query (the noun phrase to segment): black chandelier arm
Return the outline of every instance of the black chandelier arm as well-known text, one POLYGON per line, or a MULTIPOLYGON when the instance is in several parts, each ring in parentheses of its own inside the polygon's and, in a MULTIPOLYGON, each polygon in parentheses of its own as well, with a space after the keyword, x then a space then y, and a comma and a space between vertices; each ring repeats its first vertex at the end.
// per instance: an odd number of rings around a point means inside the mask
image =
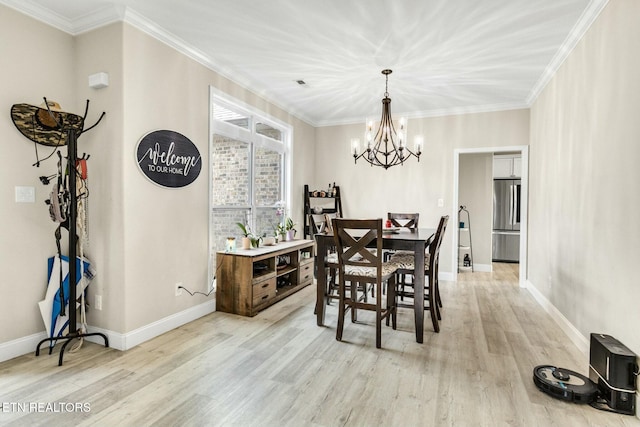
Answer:
POLYGON ((385 92, 382 101, 382 112, 378 128, 374 136, 372 133, 373 123, 368 124, 368 128, 366 134, 365 149, 358 155, 359 139, 352 139, 353 156, 355 164, 361 157, 373 166, 381 166, 387 169, 392 166, 400 164, 404 164, 404 161, 411 157, 416 157, 419 162, 422 148, 421 143, 416 142, 416 151, 414 152, 408 148, 406 130, 404 124, 404 120, 401 121, 400 132, 396 130, 391 114, 390 107, 391 101, 388 91, 388 76, 393 71, 386 69, 381 72, 385 77, 385 92))
POLYGON ((365 149, 360 155, 353 154, 355 164, 361 158, 362 158, 373 166, 381 166, 386 169, 392 166, 402 164, 411 157, 416 157, 419 163, 421 153, 415 153, 405 146, 402 150, 392 151, 384 151, 376 149, 377 145, 370 149, 369 148, 365 149), (398 155, 400 151, 404 154, 402 156, 398 155), (384 162, 379 158, 384 156, 384 162), (390 156, 394 156, 390 160, 389 159, 390 156), (373 151, 374 155, 370 155, 373 151))

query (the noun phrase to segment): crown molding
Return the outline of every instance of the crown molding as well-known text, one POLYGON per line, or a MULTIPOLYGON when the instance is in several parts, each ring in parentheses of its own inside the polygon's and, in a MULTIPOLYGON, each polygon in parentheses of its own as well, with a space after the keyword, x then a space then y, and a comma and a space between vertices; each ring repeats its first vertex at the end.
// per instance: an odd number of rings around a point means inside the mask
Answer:
POLYGON ((33 3, 29 0, 0 0, 0 3, 17 11, 33 18, 46 24, 69 34, 73 34, 74 24, 73 22, 51 11, 33 3))
MULTIPOLYGON (((406 113, 394 113, 392 117, 403 117, 407 119, 414 119, 429 118, 451 116, 455 116, 467 114, 485 113, 524 109, 531 108, 526 102, 518 102, 516 103, 508 103, 481 105, 474 106, 458 107, 434 110, 429 110, 406 113)), ((337 121, 322 121, 313 126, 320 127, 324 127, 346 125, 360 124, 365 123, 364 116, 357 118, 349 118, 337 121)))
MULTIPOLYGON (((287 113, 315 127, 321 127, 362 123, 361 118, 349 118, 337 121, 328 120, 314 121, 292 105, 280 102, 273 98, 269 91, 256 86, 251 80, 240 75, 232 70, 213 61, 211 57, 182 40, 130 8, 120 5, 106 6, 72 21, 34 3, 30 0, 0 0, 0 3, 71 35, 78 35, 115 22, 123 21, 164 43, 232 82, 262 98, 287 113)), ((530 108, 560 67, 576 46, 610 0, 592 0, 584 11, 560 48, 549 63, 523 103, 500 104, 414 112, 404 115, 409 118, 423 118, 486 112, 502 111, 512 109, 530 108)))
POLYGON ((572 29, 565 40, 543 72, 540 78, 534 86, 526 100, 528 106, 532 105, 579 42, 608 3, 609 0, 592 0, 583 12, 581 16, 572 29))
POLYGON ((284 104, 272 98, 267 90, 257 87, 248 78, 243 78, 236 72, 215 62, 207 55, 132 9, 125 6, 107 6, 72 21, 28 0, 0 0, 0 3, 57 29, 74 36, 85 33, 115 22, 125 22, 176 50, 243 88, 252 92, 266 101, 298 119, 311 125, 316 126, 313 120, 298 110, 295 106, 284 104))
POLYGON ((126 8, 123 19, 128 24, 173 48, 181 53, 197 62, 243 88, 252 92, 263 99, 287 113, 315 127, 314 122, 296 109, 294 106, 282 104, 270 96, 267 91, 255 86, 250 80, 241 76, 236 72, 215 62, 206 54, 200 50, 195 48, 180 38, 169 32, 154 22, 148 19, 130 8, 126 8))
POLYGON ((82 34, 112 23, 118 22, 123 20, 125 15, 126 7, 119 5, 110 5, 112 6, 107 6, 85 15, 73 21, 73 35, 77 35, 82 34))

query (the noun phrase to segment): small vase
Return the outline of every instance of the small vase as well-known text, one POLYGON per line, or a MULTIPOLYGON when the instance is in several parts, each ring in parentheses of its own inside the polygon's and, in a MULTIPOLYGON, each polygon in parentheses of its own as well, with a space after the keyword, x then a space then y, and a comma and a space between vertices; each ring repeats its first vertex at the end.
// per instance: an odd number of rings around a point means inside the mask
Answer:
POLYGON ((294 239, 296 230, 288 230, 286 233, 286 241, 293 241, 294 239))
POLYGON ((242 249, 250 249, 251 247, 251 241, 249 237, 243 237, 242 240, 242 249))

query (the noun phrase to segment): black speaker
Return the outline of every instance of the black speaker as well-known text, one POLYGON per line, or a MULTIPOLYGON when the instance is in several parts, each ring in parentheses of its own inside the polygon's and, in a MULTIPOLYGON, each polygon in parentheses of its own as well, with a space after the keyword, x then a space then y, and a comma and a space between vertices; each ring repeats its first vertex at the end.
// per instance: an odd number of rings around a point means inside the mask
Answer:
POLYGON ((589 378, 597 385, 600 397, 606 400, 608 407, 617 412, 631 415, 635 415, 636 399, 636 377, 638 370, 638 366, 636 362, 636 354, 634 353, 612 336, 601 334, 592 333, 590 337, 590 357, 589 378))

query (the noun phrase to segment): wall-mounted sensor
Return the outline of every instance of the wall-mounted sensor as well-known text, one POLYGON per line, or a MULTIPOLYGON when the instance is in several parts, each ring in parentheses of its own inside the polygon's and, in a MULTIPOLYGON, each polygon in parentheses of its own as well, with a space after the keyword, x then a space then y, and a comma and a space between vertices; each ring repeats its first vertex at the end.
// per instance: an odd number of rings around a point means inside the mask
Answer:
POLYGON ((93 74, 88 77, 89 87, 96 89, 100 89, 109 86, 109 77, 108 73, 102 72, 98 72, 100 73, 93 74))

